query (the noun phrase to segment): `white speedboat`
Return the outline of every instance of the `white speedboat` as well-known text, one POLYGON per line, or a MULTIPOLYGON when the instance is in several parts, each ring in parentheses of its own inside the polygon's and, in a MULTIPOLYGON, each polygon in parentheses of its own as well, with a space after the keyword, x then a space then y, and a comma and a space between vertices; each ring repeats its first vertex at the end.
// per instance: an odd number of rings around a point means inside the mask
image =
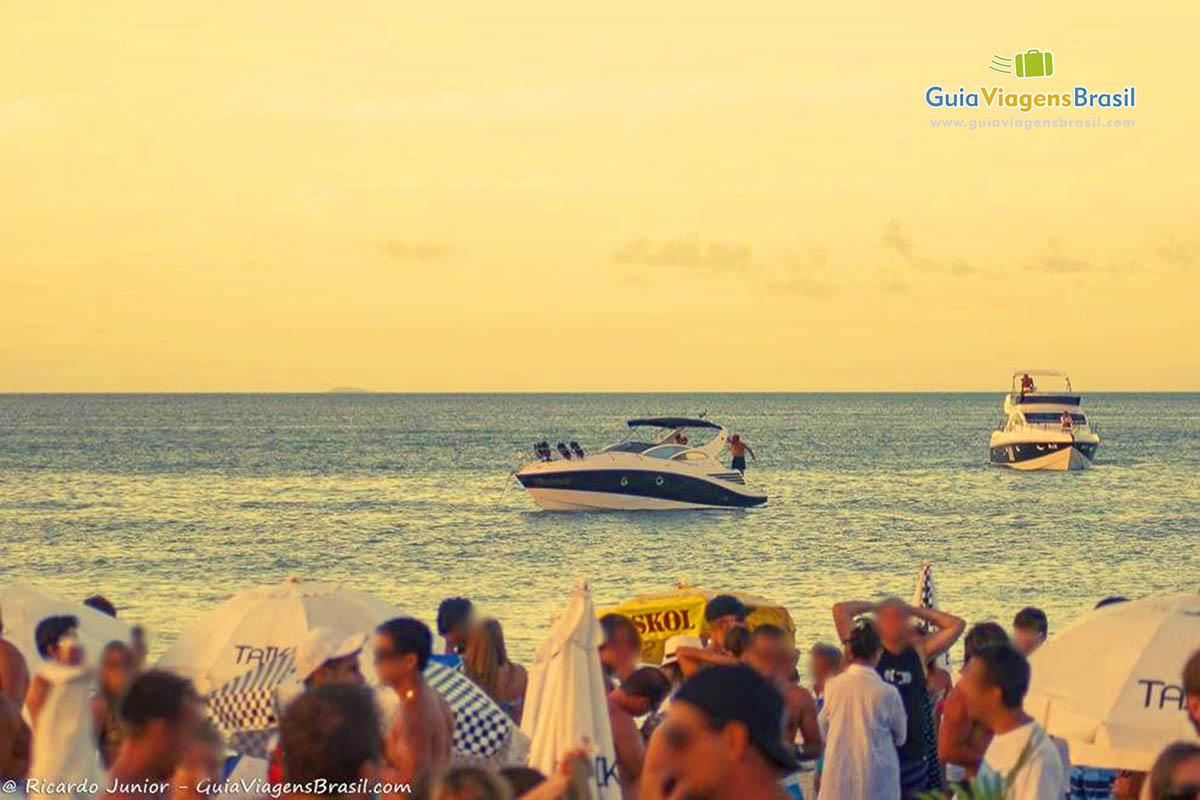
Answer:
POLYGON ((534 447, 539 459, 515 472, 516 478, 542 508, 550 510, 658 510, 723 508, 744 508, 765 504, 767 496, 749 486, 743 473, 720 463, 719 458, 728 436, 726 428, 704 419, 680 417, 652 417, 627 420, 629 428, 650 428, 658 430, 653 441, 625 440, 588 454, 576 442, 560 443, 553 449, 544 441, 534 447), (691 444, 687 434, 700 437, 711 431, 716 433, 703 444, 691 444))
POLYGON ((1061 373, 1041 369, 1014 372, 1011 392, 1004 399, 1005 419, 990 436, 990 463, 1022 470, 1080 470, 1091 466, 1100 441, 1097 428, 1080 411, 1081 397, 1073 392, 1069 378, 1061 373))

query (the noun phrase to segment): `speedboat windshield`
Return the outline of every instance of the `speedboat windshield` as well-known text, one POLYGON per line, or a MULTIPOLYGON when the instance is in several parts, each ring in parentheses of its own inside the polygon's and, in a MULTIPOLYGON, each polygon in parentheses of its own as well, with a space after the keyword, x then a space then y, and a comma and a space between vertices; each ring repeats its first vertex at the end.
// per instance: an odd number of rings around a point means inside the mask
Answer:
POLYGON ((656 446, 646 451, 645 456, 664 459, 670 459, 679 454, 692 449, 686 446, 673 444, 656 446))
POLYGON ((638 454, 642 453, 651 448, 656 447, 655 443, 635 441, 624 441, 604 448, 604 452, 622 452, 638 454))

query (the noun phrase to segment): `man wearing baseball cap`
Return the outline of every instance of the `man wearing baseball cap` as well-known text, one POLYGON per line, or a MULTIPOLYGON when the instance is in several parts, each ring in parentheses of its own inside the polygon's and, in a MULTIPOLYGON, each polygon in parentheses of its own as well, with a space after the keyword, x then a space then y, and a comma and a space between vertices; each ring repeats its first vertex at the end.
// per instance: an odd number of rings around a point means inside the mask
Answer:
POLYGON ((794 751, 783 742, 783 698, 771 683, 746 665, 708 667, 687 680, 676 694, 665 723, 657 732, 651 748, 659 750, 655 759, 648 758, 643 781, 643 797, 667 800, 684 797, 700 800, 782 800, 787 797, 780 779, 797 769, 794 751))
MULTIPOLYGON (((329 685, 340 684, 360 686, 366 684, 359 665, 359 655, 367 639, 366 634, 356 634, 346 637, 340 637, 327 627, 312 628, 306 639, 297 647, 294 660, 296 670, 295 679, 307 690, 329 685)), ((269 783, 278 784, 283 782, 283 742, 276 742, 268 760, 267 778, 269 783)), ((282 708, 287 707, 303 693, 296 684, 289 684, 277 689, 278 705, 282 708)))
POLYGON ((733 627, 744 622, 754 609, 742 603, 737 597, 727 594, 713 596, 707 603, 705 609, 705 619, 708 625, 710 632, 709 644, 711 649, 719 653, 725 652, 724 639, 725 633, 733 627))
POLYGON ((363 685, 365 681, 359 667, 359 655, 367 639, 366 634, 353 634, 347 637, 339 637, 329 627, 318 627, 311 630, 307 639, 297 648, 295 660, 297 678, 309 689, 333 683, 363 685))

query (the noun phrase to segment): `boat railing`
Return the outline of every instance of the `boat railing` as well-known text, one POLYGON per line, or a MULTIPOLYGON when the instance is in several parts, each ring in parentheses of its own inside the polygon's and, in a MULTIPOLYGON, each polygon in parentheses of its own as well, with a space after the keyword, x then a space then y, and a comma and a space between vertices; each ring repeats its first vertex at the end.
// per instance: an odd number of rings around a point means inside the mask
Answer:
POLYGON ((1081 432, 1099 433, 1099 426, 1092 423, 1076 423, 1071 427, 1065 428, 1059 423, 1024 422, 1011 424, 1004 422, 997 427, 998 431, 1012 430, 1024 428, 1052 432, 1081 432))

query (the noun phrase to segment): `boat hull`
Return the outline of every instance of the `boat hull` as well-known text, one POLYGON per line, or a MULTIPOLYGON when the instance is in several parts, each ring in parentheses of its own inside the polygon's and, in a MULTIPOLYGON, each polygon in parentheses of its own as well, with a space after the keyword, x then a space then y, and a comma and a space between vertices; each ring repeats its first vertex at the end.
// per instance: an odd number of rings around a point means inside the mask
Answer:
POLYGON ((766 497, 732 481, 699 478, 674 472, 627 469, 571 469, 559 471, 521 471, 515 476, 533 499, 544 509, 564 511, 605 510, 622 511, 645 510, 730 509, 754 507, 766 503, 766 497))
POLYGON ((1044 470, 1051 471, 1071 471, 1087 469, 1092 466, 1098 443, 1044 442, 1026 441, 992 445, 990 449, 990 462, 996 465, 1024 471, 1044 470))

